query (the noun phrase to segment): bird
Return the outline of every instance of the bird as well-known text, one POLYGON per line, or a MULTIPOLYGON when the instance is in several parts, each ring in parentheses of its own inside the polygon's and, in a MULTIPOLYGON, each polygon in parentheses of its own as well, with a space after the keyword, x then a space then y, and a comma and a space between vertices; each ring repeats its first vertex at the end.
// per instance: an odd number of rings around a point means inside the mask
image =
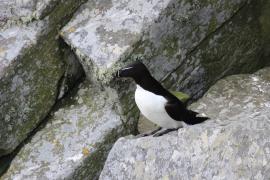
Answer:
POLYGON ((210 118, 207 117, 198 117, 198 113, 194 111, 187 109, 186 104, 181 101, 169 91, 164 88, 151 74, 147 68, 142 62, 137 60, 133 63, 121 69, 116 72, 116 78, 131 78, 135 81, 136 85, 135 96, 135 102, 138 108, 143 115, 149 120, 155 124, 159 126, 159 128, 151 132, 142 134, 141 136, 146 136, 153 135, 154 137, 161 136, 169 132, 177 130, 183 127, 184 123, 190 125, 201 123, 210 118))

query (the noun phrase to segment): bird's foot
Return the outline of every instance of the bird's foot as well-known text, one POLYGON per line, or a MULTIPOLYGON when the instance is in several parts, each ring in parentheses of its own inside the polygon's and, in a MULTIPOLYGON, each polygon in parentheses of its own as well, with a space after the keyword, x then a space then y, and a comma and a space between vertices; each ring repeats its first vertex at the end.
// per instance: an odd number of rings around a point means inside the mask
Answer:
POLYGON ((162 129, 161 127, 160 127, 155 130, 150 132, 139 134, 135 137, 144 137, 152 135, 156 133, 162 129))
POLYGON ((168 129, 163 130, 165 131, 160 131, 154 134, 153 137, 158 137, 168 133, 172 131, 175 131, 179 129, 180 128, 172 128, 168 129))

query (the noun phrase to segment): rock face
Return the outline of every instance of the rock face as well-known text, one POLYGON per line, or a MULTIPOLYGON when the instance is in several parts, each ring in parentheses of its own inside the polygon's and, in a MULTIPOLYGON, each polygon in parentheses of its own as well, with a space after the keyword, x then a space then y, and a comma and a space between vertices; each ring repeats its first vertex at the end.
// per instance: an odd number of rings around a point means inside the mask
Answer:
POLYGON ((256 9, 256 2, 252 2, 245 0, 192 1, 186 0, 179 1, 171 0, 153 1, 147 0, 131 1, 133 0, 124 1, 109 0, 96 2, 90 1, 86 3, 62 31, 61 35, 64 39, 74 50, 79 57, 89 79, 105 83, 110 82, 112 73, 120 66, 131 61, 136 57, 141 57, 148 66, 155 77, 162 81, 169 88, 186 92, 196 99, 204 93, 206 89, 218 79, 226 75, 241 72, 250 72, 257 69, 266 62, 260 58, 263 50, 259 26, 256 9))
POLYGON ((34 20, 38 20, 42 19, 50 13, 57 5, 60 1, 58 0, 18 0, 20 1, 12 0, 3 0, 1 1, 0 12, 1 12, 0 17, 0 27, 3 26, 9 26, 14 24, 30 22, 34 20))
POLYGON ((264 40, 264 46, 265 52, 264 52, 266 57, 268 58, 268 64, 270 64, 270 60, 269 62, 270 56, 270 35, 269 37, 270 31, 270 24, 269 20, 270 16, 270 10, 269 12, 270 6, 270 2, 267 0, 262 0, 260 1, 261 7, 261 11, 260 9, 261 15, 260 13, 259 19, 262 31, 262 36, 264 40))
POLYGON ((119 100, 116 91, 109 88, 102 90, 98 87, 89 87, 87 82, 79 86, 79 90, 62 104, 59 109, 55 111, 44 128, 38 131, 32 139, 20 151, 13 161, 9 169, 2 179, 22 179, 26 180, 43 179, 97 179, 108 152, 114 142, 121 136, 134 133, 137 116, 135 116, 127 122, 121 119, 121 112, 119 108, 119 100))
MULTIPOLYGON (((179 65, 175 65, 172 72, 168 73, 162 80, 165 85, 170 88, 186 92, 194 99, 199 97, 212 85, 218 80, 225 76, 237 73, 245 73, 254 72, 259 67, 263 67, 265 63, 270 60, 263 58, 263 46, 264 42, 261 38, 261 33, 258 28, 260 24, 257 18, 257 12, 259 9, 255 1, 250 1, 249 3, 245 2, 243 6, 236 11, 230 18, 224 21, 221 26, 213 25, 216 20, 212 20, 223 15, 218 14, 213 17, 209 24, 209 29, 216 27, 214 31, 208 35, 202 36, 204 39, 198 43, 182 58, 179 61, 179 65)), ((222 13, 227 14, 223 7, 222 13)), ((214 13, 217 10, 212 10, 210 14, 214 13)), ((203 22, 204 17, 201 17, 203 22)), ((199 30, 195 30, 196 33, 199 30)))
POLYGON ((74 2, 72 1, 66 1, 60 4, 55 1, 52 5, 50 1, 43 2, 35 1, 11 1, 1 1, 1 18, 4 18, 0 32, 0 105, 0 156, 9 153, 17 147, 20 142, 25 139, 29 132, 33 130, 42 119, 44 119, 57 99, 59 88, 62 79, 67 72, 67 68, 64 62, 62 53, 59 49, 59 41, 57 40, 58 30, 67 21, 66 16, 71 15, 74 10, 80 5, 81 1, 74 2), (21 19, 28 19, 26 23, 21 19), (47 15, 41 18, 42 13, 47 15), (29 16, 35 16, 34 20, 29 16), (46 14, 47 9, 50 13, 46 14))
POLYGON ((80 8, 72 19, 61 31, 60 35, 73 50, 80 61, 86 73, 87 78, 91 83, 101 87, 109 87, 115 90, 120 100, 119 104, 123 112, 121 118, 126 121, 137 114, 137 108, 133 113, 129 113, 134 107, 134 86, 128 80, 118 81, 114 79, 113 75, 118 68, 132 61, 137 57, 142 58, 144 63, 149 67, 152 74, 168 88, 185 92, 195 99, 201 96, 209 86, 219 79, 229 74, 244 72, 252 72, 264 65, 265 61, 261 59, 263 48, 257 15, 255 2, 246 0, 193 1, 185 0, 180 1, 172 0, 151 1, 140 0, 136 1, 130 0, 107 0, 103 1, 89 1, 80 8))
POLYGON ((62 31, 62 35, 65 40, 71 47, 75 49, 76 54, 80 57, 89 79, 96 80, 96 79, 107 82, 107 81, 111 80, 110 76, 105 76, 108 71, 112 74, 113 65, 122 58, 125 59, 133 49, 133 45, 141 38, 143 30, 147 28, 160 15, 161 11, 167 7, 170 0, 152 1, 143 1, 141 0, 137 1, 127 0, 129 1, 121 0, 107 0, 103 1, 88 1, 81 9, 79 14, 73 18, 73 19, 62 31))
MULTIPOLYGON (((70 0, 16 0, 11 1, 2 0, 0 7, 0 111, 0 156, 7 154, 14 150, 49 112, 56 101, 64 95, 82 74, 82 66, 85 71, 88 80, 81 86, 79 91, 66 99, 64 104, 58 106, 53 115, 48 118, 48 124, 44 123, 45 128, 40 128, 18 153, 3 179, 97 179, 106 156, 113 143, 118 137, 133 132, 138 118, 138 112, 134 102, 134 85, 128 80, 115 80, 113 75, 117 69, 139 57, 150 69, 154 76, 164 84, 166 88, 185 92, 195 99, 201 96, 214 82, 223 77, 233 73, 252 72, 263 66, 267 62, 262 56, 267 55, 266 40, 268 29, 268 16, 267 5, 260 15, 260 9, 266 0, 218 0, 214 1, 194 0, 115 0, 89 1, 77 10, 71 21, 67 22, 72 14, 85 0, 74 1, 70 0), (66 42, 58 41, 59 35, 66 42), (82 65, 76 61, 77 57, 82 65)), ((209 135, 215 130, 209 125, 209 135)), ((214 133, 223 133, 222 129, 214 133)), ((200 126, 195 126, 200 133, 200 126)), ((186 129, 178 131, 185 133, 186 129)), ((128 141, 122 139, 119 143, 128 141)), ((177 138, 172 135, 172 140, 177 138)), ((208 123, 202 126, 208 127, 208 123)))
POLYGON ((269 91, 270 85, 270 68, 265 68, 252 75, 234 75, 219 81, 196 103, 191 105, 192 109, 205 113, 211 119, 202 124, 187 127, 158 138, 149 137, 141 138, 131 138, 133 137, 120 138, 112 148, 100 177, 100 180, 125 179, 269 179, 270 166, 269 162, 270 158, 270 134, 269 130, 270 126, 270 95, 269 91))

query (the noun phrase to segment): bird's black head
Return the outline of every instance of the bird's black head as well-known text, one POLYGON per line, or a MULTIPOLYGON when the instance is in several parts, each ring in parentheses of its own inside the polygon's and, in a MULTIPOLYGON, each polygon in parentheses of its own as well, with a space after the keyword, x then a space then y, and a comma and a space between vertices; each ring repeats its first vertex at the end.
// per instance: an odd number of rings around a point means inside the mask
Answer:
POLYGON ((117 76, 119 78, 124 77, 128 77, 132 78, 136 81, 138 81, 143 77, 149 76, 150 74, 147 68, 142 62, 138 61, 136 61, 136 62, 125 67, 117 71, 116 77, 117 76))

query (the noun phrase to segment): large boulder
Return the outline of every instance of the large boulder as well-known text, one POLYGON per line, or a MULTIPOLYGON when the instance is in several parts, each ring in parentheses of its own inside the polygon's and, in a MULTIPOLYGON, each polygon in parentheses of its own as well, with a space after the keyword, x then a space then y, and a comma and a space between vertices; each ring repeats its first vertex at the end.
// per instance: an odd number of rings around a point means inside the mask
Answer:
POLYGON ((72 93, 71 97, 65 99, 58 107, 48 120, 44 128, 39 130, 27 144, 21 149, 12 162, 10 167, 6 173, 0 179, 6 180, 21 179, 27 180, 46 179, 97 179, 102 168, 108 152, 115 141, 120 137, 131 133, 135 133, 137 116, 132 117, 128 122, 121 118, 121 109, 119 106, 119 99, 116 91, 110 88, 102 89, 96 86, 88 86, 89 82, 85 82, 79 86, 79 90, 72 93))
POLYGON ((41 120, 45 118, 57 99, 59 88, 68 68, 64 62, 64 54, 59 50, 58 29, 65 24, 68 18, 83 1, 67 1, 63 2, 59 0, 41 1, 7 1, 3 0, 1 5, 0 12, 1 19, 0 40, 0 103, 0 156, 7 154, 14 150, 27 136, 37 125, 41 120))
POLYGON ((186 127, 179 130, 160 137, 149 137, 139 138, 129 137, 121 138, 116 142, 109 155, 99 180, 144 179, 247 179, 270 179, 270 130, 269 132, 270 124, 270 68, 265 68, 252 75, 234 75, 219 81, 196 103, 191 105, 192 109, 203 113, 211 118, 211 119, 201 124, 186 127))

